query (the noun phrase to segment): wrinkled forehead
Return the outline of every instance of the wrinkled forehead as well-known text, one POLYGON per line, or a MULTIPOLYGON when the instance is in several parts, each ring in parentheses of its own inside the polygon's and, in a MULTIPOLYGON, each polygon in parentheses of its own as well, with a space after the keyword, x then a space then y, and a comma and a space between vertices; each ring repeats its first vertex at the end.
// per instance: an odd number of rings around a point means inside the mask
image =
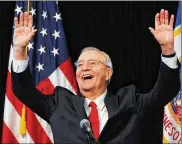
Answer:
POLYGON ((90 59, 98 60, 101 61, 105 61, 106 59, 103 53, 102 53, 98 51, 92 50, 88 50, 83 52, 82 52, 79 57, 78 60, 79 61, 86 61, 90 59))

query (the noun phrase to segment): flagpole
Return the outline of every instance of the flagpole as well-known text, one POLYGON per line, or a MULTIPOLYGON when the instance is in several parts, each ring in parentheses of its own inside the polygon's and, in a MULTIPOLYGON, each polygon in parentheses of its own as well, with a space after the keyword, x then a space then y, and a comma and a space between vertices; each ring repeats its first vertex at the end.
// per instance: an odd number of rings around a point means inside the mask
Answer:
MULTIPOLYGON (((23 104, 22 111, 22 113, 20 121, 20 134, 25 135, 26 135, 26 115, 25 117, 26 113, 26 109, 25 104, 23 104)), ((26 1, 28 2, 27 7, 27 11, 29 16, 30 2, 30 0, 26 1)), ((27 56, 28 48, 28 44, 26 47, 26 54, 27 56)))

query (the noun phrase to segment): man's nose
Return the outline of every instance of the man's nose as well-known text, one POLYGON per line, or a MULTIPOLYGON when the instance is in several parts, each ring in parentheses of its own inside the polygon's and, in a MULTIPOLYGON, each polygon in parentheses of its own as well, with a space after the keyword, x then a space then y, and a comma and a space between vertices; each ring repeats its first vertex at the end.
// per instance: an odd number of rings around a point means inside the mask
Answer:
POLYGON ((90 69, 90 67, 88 63, 86 61, 83 65, 82 69, 85 71, 90 69))

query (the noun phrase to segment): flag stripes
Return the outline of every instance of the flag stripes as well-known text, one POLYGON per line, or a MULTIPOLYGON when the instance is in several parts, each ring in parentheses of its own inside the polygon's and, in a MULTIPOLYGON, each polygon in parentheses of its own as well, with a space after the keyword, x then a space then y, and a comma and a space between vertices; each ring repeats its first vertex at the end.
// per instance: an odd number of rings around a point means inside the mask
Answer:
MULTIPOLYGON (((45 94, 49 94, 53 92, 55 86, 63 86, 76 94, 77 93, 76 86, 76 80, 72 80, 72 75, 73 77, 74 73, 69 73, 73 68, 71 64, 71 60, 69 59, 68 59, 53 72, 50 76, 39 83, 36 88, 45 94), (67 68, 70 67, 70 69, 67 68)), ((22 102, 17 99, 13 92, 12 87, 11 74, 12 73, 8 72, 7 79, 7 83, 6 88, 7 86, 6 93, 6 97, 7 99, 5 103, 7 105, 8 109, 4 108, 6 109, 8 114, 10 112, 9 108, 11 104, 11 111, 14 111, 12 112, 17 114, 13 116, 14 120, 17 120, 17 124, 12 126, 16 126, 16 128, 14 129, 11 128, 13 127, 3 126, 3 142, 7 142, 6 143, 10 140, 11 142, 15 143, 19 142, 20 143, 22 142, 21 137, 22 137, 19 133, 19 125, 22 107, 23 106, 22 102), (6 137, 7 133, 11 133, 11 141, 10 137, 6 137), (19 137, 21 138, 17 140, 17 139, 18 138, 19 137), (19 136, 17 137, 17 133, 19 136)), ((53 143, 53 138, 50 126, 47 126, 47 122, 43 121, 40 117, 35 114, 27 107, 26 106, 27 114, 27 129, 28 133, 26 136, 30 135, 29 141, 43 143, 53 143), (36 131, 38 131, 43 134, 41 135, 36 135, 36 133, 34 133, 35 129, 36 127, 36 131)), ((7 125, 12 124, 11 119, 12 121, 12 115, 7 118, 4 116, 5 125, 7 122, 7 125)), ((26 142, 27 140, 29 138, 26 138, 26 142)), ((25 141, 25 136, 24 139, 25 141)))

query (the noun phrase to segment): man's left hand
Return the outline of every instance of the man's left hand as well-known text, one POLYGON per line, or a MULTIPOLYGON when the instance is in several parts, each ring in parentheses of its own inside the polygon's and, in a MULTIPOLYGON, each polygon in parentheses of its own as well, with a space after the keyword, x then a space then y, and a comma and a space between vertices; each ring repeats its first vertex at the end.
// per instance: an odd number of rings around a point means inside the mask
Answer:
POLYGON ((151 32, 154 36, 161 46, 162 52, 162 54, 166 55, 170 55, 174 53, 174 38, 173 29, 174 19, 174 15, 171 15, 170 20, 169 22, 168 18, 169 20, 168 15, 168 11, 163 9, 159 12, 161 13, 157 13, 155 17, 155 31, 153 28, 149 27, 149 28, 151 32))

